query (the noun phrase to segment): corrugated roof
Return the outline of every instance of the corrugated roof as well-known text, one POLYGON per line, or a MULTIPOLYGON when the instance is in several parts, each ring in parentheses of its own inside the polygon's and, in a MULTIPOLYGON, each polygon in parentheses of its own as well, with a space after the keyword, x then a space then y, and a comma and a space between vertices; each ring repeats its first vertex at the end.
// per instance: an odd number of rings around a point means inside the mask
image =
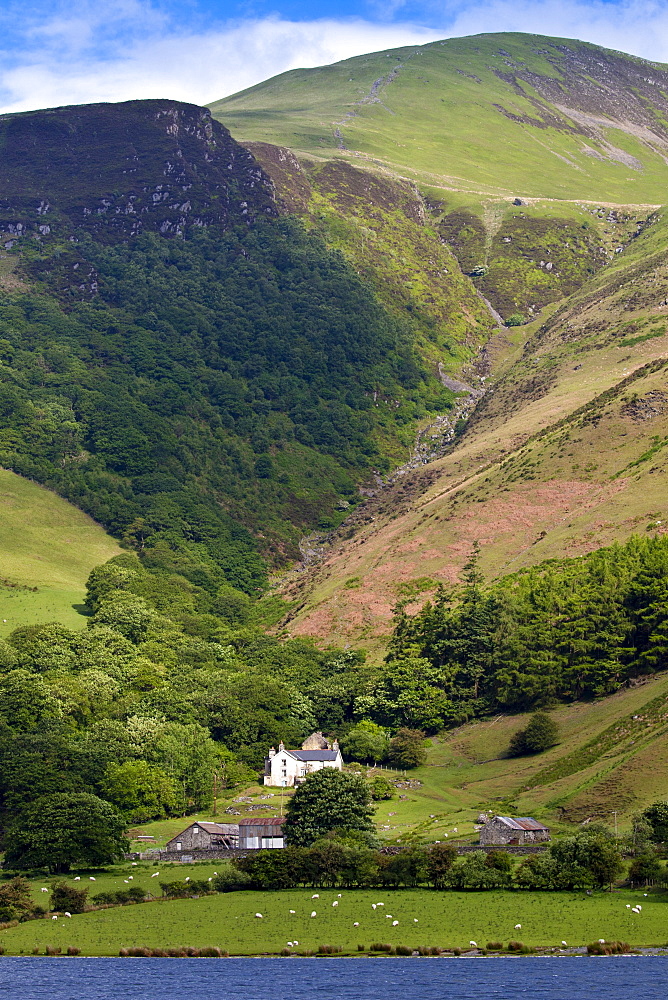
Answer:
POLYGON ((329 750, 311 750, 307 751, 301 750, 291 750, 286 752, 296 759, 303 761, 335 761, 337 758, 337 751, 329 750))
POLYGON ((205 830, 205 832, 212 834, 231 835, 238 833, 238 824, 222 824, 207 822, 198 822, 200 823, 193 824, 205 830))
POLYGON ((498 816, 496 818, 511 828, 517 830, 526 830, 531 831, 548 830, 548 828, 531 817, 520 817, 514 818, 510 817, 498 816))
POLYGON ((254 818, 243 819, 239 821, 239 827, 258 826, 282 826, 284 819, 281 817, 252 817, 254 818))

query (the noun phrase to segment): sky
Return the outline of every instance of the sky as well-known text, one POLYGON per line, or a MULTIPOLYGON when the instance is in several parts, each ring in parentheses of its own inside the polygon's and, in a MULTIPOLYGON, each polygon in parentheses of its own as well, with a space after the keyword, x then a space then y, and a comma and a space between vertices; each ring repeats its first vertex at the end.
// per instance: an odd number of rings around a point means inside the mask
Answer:
POLYGON ((653 60, 668 62, 668 0, 468 0, 210 0, 28 0, 0 0, 0 112, 15 112, 71 104, 164 97, 205 105, 289 69, 321 65, 377 50, 484 32, 519 31, 582 39, 653 60))

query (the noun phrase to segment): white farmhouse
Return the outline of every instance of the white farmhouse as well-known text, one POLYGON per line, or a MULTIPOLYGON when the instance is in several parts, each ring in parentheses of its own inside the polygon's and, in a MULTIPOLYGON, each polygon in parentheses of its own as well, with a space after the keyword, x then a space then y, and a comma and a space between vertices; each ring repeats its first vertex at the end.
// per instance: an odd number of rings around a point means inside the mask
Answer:
POLYGON ((314 734, 304 742, 301 750, 287 750, 281 741, 277 752, 273 746, 265 760, 264 785, 279 787, 289 787, 301 784, 309 774, 327 767, 331 767, 342 770, 343 760, 336 739, 330 747, 325 739, 319 734, 314 734), (318 748, 311 748, 315 743, 318 748))

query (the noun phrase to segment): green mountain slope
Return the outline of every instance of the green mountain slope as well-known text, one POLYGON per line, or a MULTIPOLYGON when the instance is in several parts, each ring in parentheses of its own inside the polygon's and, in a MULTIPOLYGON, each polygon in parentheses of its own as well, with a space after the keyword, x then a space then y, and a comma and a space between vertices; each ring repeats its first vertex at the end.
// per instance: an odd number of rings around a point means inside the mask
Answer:
POLYGON ((479 194, 661 204, 668 170, 664 157, 668 142, 668 68, 582 42, 523 34, 490 34, 384 51, 311 70, 295 70, 210 105, 214 115, 226 124, 240 141, 262 140, 320 157, 338 156, 379 163, 437 190, 448 200, 451 190, 479 194))
MULTIPOLYGON (((433 343, 429 353, 420 323, 412 321, 408 304, 394 308, 342 256, 294 219, 281 219, 272 182, 257 163, 206 110, 165 100, 59 109, 0 118, 0 131, 12 153, 4 160, 0 182, 0 232, 4 233, 5 292, 0 303, 1 377, 6 426, 0 435, 2 463, 59 491, 136 548, 179 547, 195 553, 200 570, 251 592, 263 585, 266 562, 279 565, 298 554, 297 542, 306 529, 335 525, 358 498, 357 486, 405 456, 418 423, 449 409, 455 394, 440 381, 433 343), (70 166, 80 160, 82 166, 74 186, 70 166)), ((453 275, 443 280, 435 311, 450 327, 434 336, 440 354, 471 356, 488 334, 490 317, 439 241, 440 257, 453 275)), ((422 234, 404 213, 404 233, 418 244, 422 234)))
POLYGON ((402 592, 429 592, 437 582, 455 583, 476 539, 482 546, 482 568, 491 579, 547 559, 587 552, 637 532, 664 532, 668 523, 666 441, 668 437, 668 399, 665 388, 668 359, 668 228, 663 212, 626 250, 556 310, 544 323, 495 336, 476 372, 487 388, 459 440, 444 458, 392 480, 336 533, 322 563, 292 580, 285 591, 303 604, 289 628, 294 632, 382 648, 390 628, 390 610, 402 592))

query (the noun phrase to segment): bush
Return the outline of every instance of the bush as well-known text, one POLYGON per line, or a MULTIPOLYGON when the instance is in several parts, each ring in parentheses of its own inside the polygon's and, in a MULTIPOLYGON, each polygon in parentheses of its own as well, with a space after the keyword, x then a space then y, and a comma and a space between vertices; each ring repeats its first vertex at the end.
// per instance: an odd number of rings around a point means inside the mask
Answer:
POLYGON ((85 908, 88 893, 88 889, 78 889, 69 885, 65 882, 58 882, 52 887, 51 894, 51 909, 54 911, 67 911, 71 913, 83 913, 85 908))
POLYGON ((73 946, 68 946, 67 951, 67 956, 77 956, 81 953, 81 949, 77 947, 73 946))
POLYGON ((375 801, 388 800, 392 799, 395 793, 395 789, 389 780, 381 775, 375 775, 369 780, 369 784, 372 800, 375 801))
POLYGON ((389 762, 395 767, 401 769, 410 769, 424 764, 426 757, 426 750, 424 746, 425 732, 406 728, 400 728, 395 736, 390 740, 388 756, 389 762))
POLYGON ((514 757, 541 753, 558 743, 559 731, 557 723, 545 712, 537 712, 532 715, 526 728, 515 733, 511 740, 509 748, 509 756, 514 757))
POLYGON ((514 952, 518 953, 527 950, 525 946, 522 942, 515 940, 510 940, 506 949, 510 952, 514 952))
POLYGON ((604 942, 596 941, 587 945, 587 952, 589 955, 602 956, 609 956, 615 954, 629 954, 631 950, 630 944, 618 941, 612 942, 602 941, 604 942))
POLYGON ((505 321, 505 325, 508 327, 514 327, 522 325, 526 322, 524 315, 520 313, 512 313, 505 321))
POLYGON ((628 874, 629 879, 634 882, 639 882, 658 881, 665 877, 665 870, 661 864, 656 854, 650 850, 639 855, 635 858, 630 867, 628 874))

